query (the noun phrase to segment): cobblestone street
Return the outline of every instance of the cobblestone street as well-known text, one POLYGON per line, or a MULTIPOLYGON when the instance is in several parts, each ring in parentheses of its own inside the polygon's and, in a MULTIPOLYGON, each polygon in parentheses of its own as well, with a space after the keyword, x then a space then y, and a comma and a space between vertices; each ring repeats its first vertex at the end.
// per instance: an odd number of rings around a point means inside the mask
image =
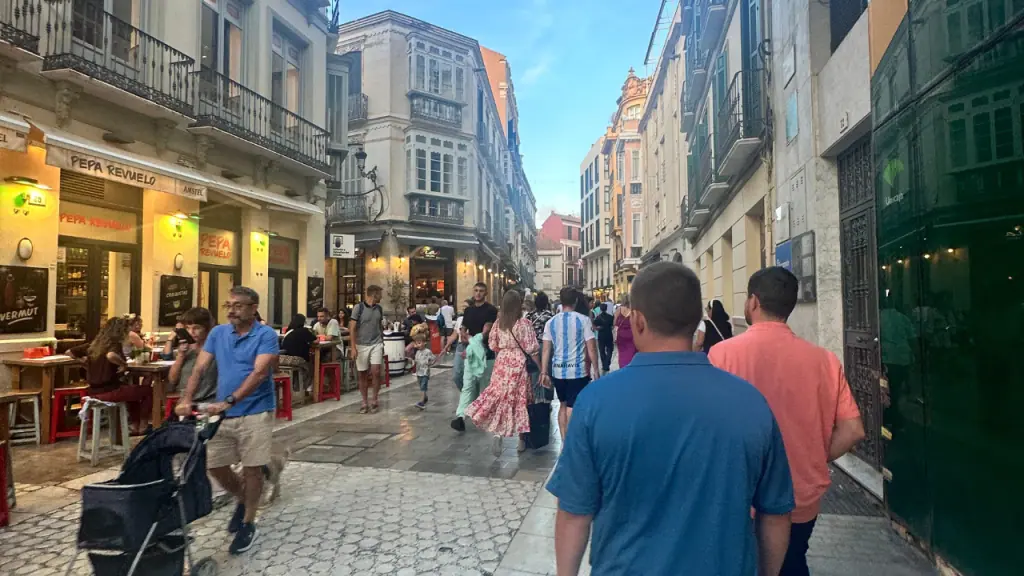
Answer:
MULTIPOLYGON (((284 473, 281 499, 259 514, 260 538, 252 551, 238 558, 226 554, 230 539, 225 530, 232 506, 220 505, 213 514, 193 524, 196 558, 214 557, 225 575, 329 574, 336 575, 451 575, 535 576, 555 573, 553 534, 556 501, 541 487, 557 457, 557 439, 544 450, 517 455, 514 442, 507 439, 504 453, 497 459, 491 454, 489 437, 470 426, 459 435, 448 426, 458 395, 444 369, 432 377, 429 406, 422 412, 413 406, 420 394, 409 376, 397 380, 381 398, 381 412, 375 415, 358 415, 358 396, 348 393, 339 404, 332 401, 299 409, 294 422, 280 424, 275 434, 277 450, 291 449, 291 461, 284 473)), ((933 573, 924 557, 897 538, 876 502, 869 499, 850 479, 838 473, 812 540, 810 556, 813 574, 844 576, 871 574, 903 576, 933 573)), ((78 522, 78 487, 87 482, 108 479, 116 473, 116 462, 108 462, 108 467, 90 476, 57 485, 20 485, 14 525, 0 532, 0 575, 61 575, 71 556, 78 522)), ((79 557, 75 574, 91 574, 85 555, 79 557)))

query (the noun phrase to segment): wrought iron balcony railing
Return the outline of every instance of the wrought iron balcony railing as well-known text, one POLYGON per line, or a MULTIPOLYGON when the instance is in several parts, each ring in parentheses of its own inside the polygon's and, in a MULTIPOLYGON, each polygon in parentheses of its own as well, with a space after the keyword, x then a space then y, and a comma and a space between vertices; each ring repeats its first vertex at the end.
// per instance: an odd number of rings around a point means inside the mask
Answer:
POLYGON ((191 116, 193 112, 194 93, 189 74, 195 63, 192 58, 107 12, 98 9, 95 4, 83 2, 60 1, 51 3, 46 24, 46 41, 43 71, 70 69, 113 86, 187 116, 191 116))
POLYGON ((368 98, 366 94, 360 93, 349 95, 348 110, 348 120, 350 124, 365 121, 368 117, 368 98))
POLYGON ((714 140, 714 135, 710 135, 706 141, 702 142, 698 142, 697 159, 697 187, 694 191, 697 197, 698 203, 702 194, 714 180, 715 176, 713 162, 713 147, 711 144, 714 140))
POLYGON ((766 126, 763 101, 764 89, 764 74, 761 68, 743 70, 735 75, 729 87, 716 119, 715 156, 722 162, 730 161, 728 157, 735 144, 741 140, 758 139, 764 135, 766 126))
POLYGON ((327 149, 330 136, 328 132, 267 98, 219 73, 207 68, 191 73, 197 86, 197 96, 194 127, 213 127, 258 145, 325 173, 330 171, 327 149))
POLYGON ((463 226, 465 222, 463 204, 457 201, 431 198, 411 198, 409 202, 409 220, 411 221, 463 226))
POLYGON ((687 86, 688 91, 686 101, 691 103, 702 97, 709 73, 710 61, 710 50, 701 48, 697 37, 692 35, 686 38, 684 42, 684 48, 686 56, 687 86))
POLYGON ((423 120, 444 126, 458 129, 462 128, 462 110, 461 106, 420 93, 410 93, 411 114, 412 118, 423 120))
POLYGON ((370 219, 368 202, 366 196, 347 196, 331 190, 333 194, 327 205, 326 212, 327 225, 336 224, 368 222, 370 219))
MULTIPOLYGON (((41 33, 43 29, 44 11, 42 0, 1 0, 0 5, 0 43, 7 43, 19 48, 39 55, 39 46, 41 33)), ((52 13, 52 9, 45 12, 52 13)))

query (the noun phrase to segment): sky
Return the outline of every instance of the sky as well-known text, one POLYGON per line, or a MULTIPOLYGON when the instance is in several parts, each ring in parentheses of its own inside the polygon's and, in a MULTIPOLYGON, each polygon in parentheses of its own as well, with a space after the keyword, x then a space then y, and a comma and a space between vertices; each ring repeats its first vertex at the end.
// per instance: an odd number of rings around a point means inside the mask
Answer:
POLYGON ((341 21, 345 23, 389 8, 475 39, 482 45, 507 56, 511 68, 520 117, 520 138, 525 170, 537 203, 538 225, 553 211, 579 214, 579 167, 593 143, 604 133, 631 65, 639 77, 647 74, 643 61, 660 4, 660 0, 506 0, 362 0, 358 2, 341 1, 341 21))

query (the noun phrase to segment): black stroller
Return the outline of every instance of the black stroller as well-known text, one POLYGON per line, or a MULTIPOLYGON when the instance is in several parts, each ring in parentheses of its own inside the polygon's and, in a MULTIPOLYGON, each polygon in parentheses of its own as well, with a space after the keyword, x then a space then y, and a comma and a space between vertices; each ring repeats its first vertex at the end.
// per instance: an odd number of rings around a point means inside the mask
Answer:
MULTIPOLYGON (((131 576, 136 573, 147 576, 183 576, 186 558, 191 576, 216 576, 217 563, 210 557, 194 563, 189 546, 188 524, 212 512, 212 488, 206 473, 206 442, 213 437, 219 424, 218 416, 207 419, 166 423, 143 439, 128 456, 118 477, 112 481, 84 486, 82 490, 82 509, 77 540, 78 551, 87 550, 95 574, 103 576, 131 576)), ((65 573, 70 574, 78 556, 77 551, 65 573)))

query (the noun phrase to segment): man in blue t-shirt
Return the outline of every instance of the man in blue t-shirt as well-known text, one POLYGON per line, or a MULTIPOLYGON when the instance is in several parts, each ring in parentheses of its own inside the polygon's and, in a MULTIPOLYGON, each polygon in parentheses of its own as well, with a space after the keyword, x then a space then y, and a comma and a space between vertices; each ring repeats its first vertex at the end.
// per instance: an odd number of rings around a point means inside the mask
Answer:
POLYGON ((633 575, 657 576, 682 574, 728 576, 778 575, 787 549, 794 498, 788 463, 780 431, 764 397, 750 384, 710 365, 705 354, 691 351, 693 333, 702 315, 699 279, 680 263, 659 262, 642 269, 631 286, 633 336, 639 353, 628 366, 589 385, 578 398, 561 455, 547 488, 558 500, 555 534, 558 576, 577 575, 593 522, 591 573, 604 576, 633 575))
POLYGON ((229 324, 216 326, 210 333, 178 405, 178 414, 186 414, 191 410, 193 395, 204 371, 215 360, 218 371, 217 401, 206 409, 211 414, 223 414, 223 419, 217 433, 207 444, 207 467, 211 476, 238 501, 227 530, 236 535, 229 549, 232 554, 239 554, 250 549, 259 536, 254 521, 263 487, 264 468, 270 464, 275 405, 275 391, 272 377, 279 358, 279 345, 276 330, 255 320, 259 300, 258 294, 250 288, 239 286, 231 289, 228 306, 229 324), (240 462, 243 467, 243 479, 233 472, 231 466, 240 462))

